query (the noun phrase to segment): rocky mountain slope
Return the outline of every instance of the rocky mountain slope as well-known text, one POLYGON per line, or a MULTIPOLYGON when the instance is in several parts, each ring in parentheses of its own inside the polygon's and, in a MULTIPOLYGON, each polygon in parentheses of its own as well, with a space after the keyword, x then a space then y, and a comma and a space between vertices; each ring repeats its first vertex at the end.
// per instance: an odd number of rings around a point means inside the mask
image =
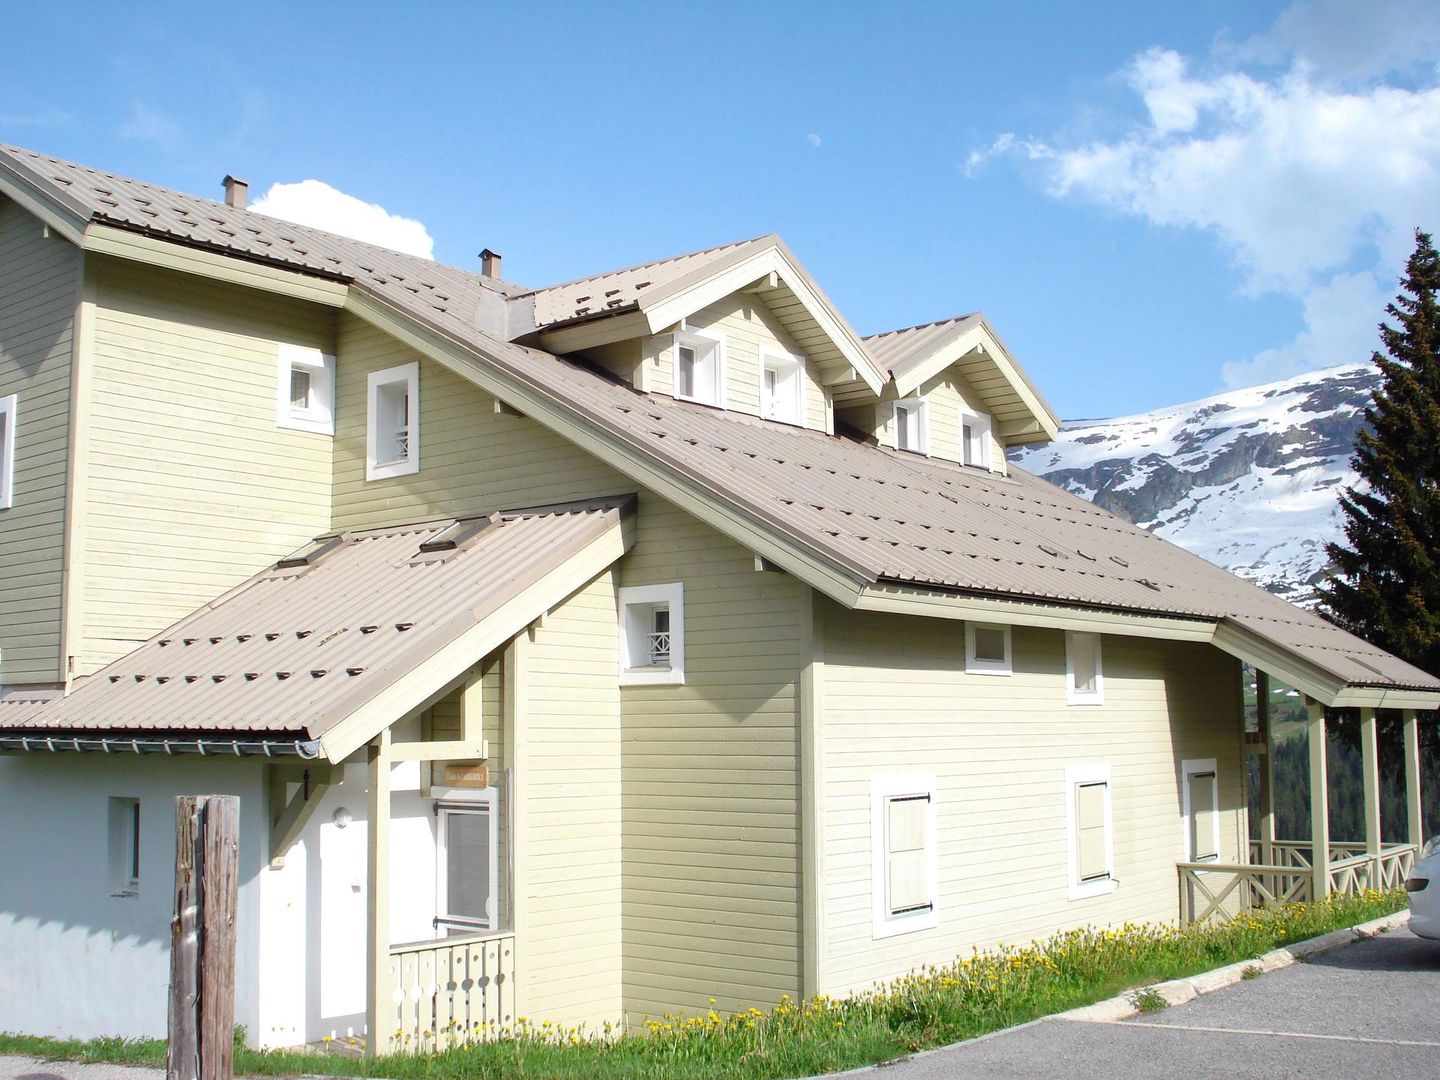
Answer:
POLYGON ((1348 460, 1379 372, 1369 364, 1334 368, 1138 415, 1102 420, 1067 421, 1055 443, 1013 452, 1015 463, 1293 601, 1308 604, 1325 567, 1324 543, 1341 537, 1337 491, 1357 481, 1348 460))

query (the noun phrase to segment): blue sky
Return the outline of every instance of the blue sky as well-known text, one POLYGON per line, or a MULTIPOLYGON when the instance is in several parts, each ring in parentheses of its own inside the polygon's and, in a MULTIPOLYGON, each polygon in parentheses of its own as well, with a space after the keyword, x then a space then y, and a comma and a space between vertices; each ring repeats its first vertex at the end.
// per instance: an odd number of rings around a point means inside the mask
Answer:
MULTIPOLYGON (((449 4, 44 5, 0 3, 13 50, 0 74, 0 139, 189 191, 216 194, 227 171, 250 179, 255 193, 312 178, 423 226, 438 260, 474 267, 483 246, 503 252, 507 277, 537 285, 761 233, 779 231, 862 334, 982 309, 1065 418, 1127 414, 1321 366, 1366 359, 1416 226, 1440 228, 1440 5, 1415 1, 1173 4, 449 4)), ((324 213, 293 193, 291 213, 324 213)))

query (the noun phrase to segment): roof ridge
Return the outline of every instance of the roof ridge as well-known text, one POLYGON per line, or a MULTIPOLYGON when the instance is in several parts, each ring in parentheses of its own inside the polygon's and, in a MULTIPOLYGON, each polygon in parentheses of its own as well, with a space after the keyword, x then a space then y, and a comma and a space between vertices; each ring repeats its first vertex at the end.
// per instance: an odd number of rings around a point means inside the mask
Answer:
POLYGON ((642 262, 629 266, 614 268, 591 274, 584 275, 554 284, 537 287, 515 295, 510 299, 520 299, 608 277, 675 262, 680 260, 732 250, 759 241, 774 238, 778 235, 773 232, 740 240, 642 262))
POLYGON ((976 310, 957 316, 935 320, 906 327, 885 331, 862 337, 863 341, 867 342, 878 339, 949 324, 953 324, 977 317, 984 318, 982 310, 976 310))

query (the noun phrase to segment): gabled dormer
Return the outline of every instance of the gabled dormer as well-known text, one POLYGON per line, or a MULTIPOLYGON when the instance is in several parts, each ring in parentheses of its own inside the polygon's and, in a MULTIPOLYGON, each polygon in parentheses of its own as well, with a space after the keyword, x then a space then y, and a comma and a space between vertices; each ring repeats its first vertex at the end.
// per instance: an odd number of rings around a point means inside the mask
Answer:
POLYGON ((823 431, 833 431, 832 389, 853 384, 879 395, 888 380, 863 344, 780 240, 769 236, 537 290, 511 300, 511 339, 597 364, 640 390, 823 431))
POLYGON ((844 424, 876 439, 881 445, 1000 473, 1006 471, 1005 452, 1008 446, 1047 441, 1055 436, 1060 421, 1009 354, 1006 347, 979 313, 865 338, 868 349, 890 377, 878 400, 865 384, 854 382, 832 388, 837 413, 844 424))

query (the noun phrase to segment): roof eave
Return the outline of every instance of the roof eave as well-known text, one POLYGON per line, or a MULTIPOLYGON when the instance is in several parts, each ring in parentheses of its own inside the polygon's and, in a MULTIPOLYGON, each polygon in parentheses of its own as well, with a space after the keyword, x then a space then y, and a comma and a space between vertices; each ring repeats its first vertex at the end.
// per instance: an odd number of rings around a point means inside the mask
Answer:
POLYGON ((76 246, 81 246, 90 215, 81 204, 65 195, 52 184, 30 175, 28 171, 0 157, 0 192, 76 246))

